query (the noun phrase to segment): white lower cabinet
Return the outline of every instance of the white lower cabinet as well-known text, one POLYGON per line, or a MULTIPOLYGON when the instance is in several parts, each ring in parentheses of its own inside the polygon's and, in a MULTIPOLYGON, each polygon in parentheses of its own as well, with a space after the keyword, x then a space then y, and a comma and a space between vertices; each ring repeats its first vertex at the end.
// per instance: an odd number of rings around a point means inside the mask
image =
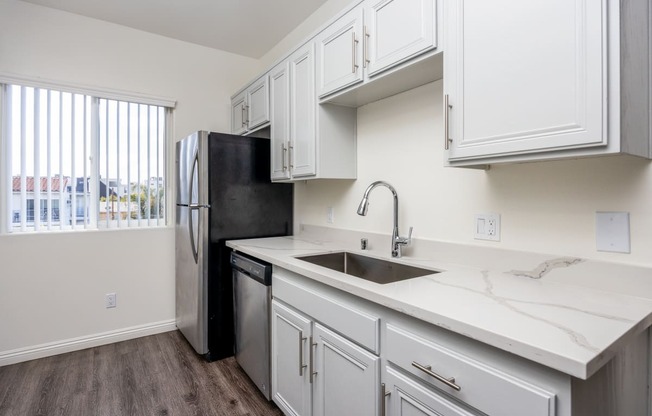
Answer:
POLYGON ((274 265, 272 289, 272 398, 286 415, 333 416, 640 416, 647 415, 649 335, 645 330, 610 361, 587 380, 582 380, 377 304, 274 265))
POLYGON ((346 415, 373 416, 377 415, 380 358, 364 350, 345 338, 340 336, 315 322, 313 332, 313 347, 315 351, 313 358, 313 411, 314 416, 335 416, 346 415))
MULTIPOLYGON (((434 398, 443 394, 469 406, 490 415, 513 416, 555 416, 556 394, 494 366, 454 350, 450 346, 443 346, 428 334, 415 332, 398 325, 387 323, 383 354, 387 361, 424 385, 431 386, 428 390, 434 398)), ((442 415, 467 415, 472 413, 457 411, 455 406, 451 405, 453 410, 449 410, 442 415)), ((439 405, 444 406, 446 403, 439 400, 439 405)))
POLYGON ((391 367, 387 366, 383 375, 383 391, 385 394, 383 408, 386 412, 380 416, 477 416, 479 413, 472 413, 453 403, 432 389, 423 386, 391 367))
POLYGON ((272 301, 272 310, 272 396, 274 401, 286 415, 311 415, 311 386, 309 379, 307 360, 308 339, 311 328, 311 323, 309 319, 276 301, 272 301))
POLYGON ((343 415, 376 416, 378 412, 378 393, 380 366, 380 358, 367 351, 290 307, 274 299, 272 306, 272 394, 275 402, 286 415, 295 415, 336 416, 343 415))

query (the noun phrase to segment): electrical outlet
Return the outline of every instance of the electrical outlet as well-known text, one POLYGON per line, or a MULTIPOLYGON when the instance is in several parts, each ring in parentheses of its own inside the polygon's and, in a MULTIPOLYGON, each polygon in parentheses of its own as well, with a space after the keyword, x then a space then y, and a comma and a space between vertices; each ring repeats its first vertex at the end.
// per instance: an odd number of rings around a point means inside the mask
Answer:
POLYGON ((108 293, 105 298, 106 306, 106 308, 115 308, 117 305, 116 293, 108 293))
POLYGON ((331 206, 330 205, 327 209, 327 223, 332 224, 334 223, 334 208, 331 206))
POLYGON ((500 214, 490 213, 483 214, 475 214, 475 232, 474 239, 496 241, 500 241, 500 214))

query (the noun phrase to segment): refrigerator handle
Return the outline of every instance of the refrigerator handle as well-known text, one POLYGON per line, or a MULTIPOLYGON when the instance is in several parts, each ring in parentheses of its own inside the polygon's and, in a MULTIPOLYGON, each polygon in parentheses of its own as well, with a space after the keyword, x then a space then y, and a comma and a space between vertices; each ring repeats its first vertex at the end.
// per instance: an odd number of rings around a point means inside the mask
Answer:
POLYGON ((196 204, 192 204, 192 194, 194 183, 195 172, 198 168, 199 158, 198 152, 199 148, 195 152, 191 169, 190 174, 189 192, 188 199, 189 205, 188 221, 189 229, 189 233, 191 248, 192 253, 196 264, 198 263, 198 249, 195 244, 195 238, 193 228, 193 211, 200 207, 196 204))

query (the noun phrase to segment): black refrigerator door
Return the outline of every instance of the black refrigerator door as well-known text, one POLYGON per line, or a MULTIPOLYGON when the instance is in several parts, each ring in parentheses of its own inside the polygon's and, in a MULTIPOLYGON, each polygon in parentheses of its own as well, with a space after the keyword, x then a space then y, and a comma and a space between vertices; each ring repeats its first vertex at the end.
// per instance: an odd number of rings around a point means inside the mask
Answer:
POLYGON ((225 240, 290 235, 292 231, 293 211, 293 184, 272 184, 270 178, 270 141, 266 139, 211 133, 208 138, 208 184, 209 190, 210 256, 208 288, 208 332, 209 360, 219 359, 234 355, 233 287, 230 260, 230 249, 226 247, 225 240))
POLYGON ((209 203, 211 207, 211 224, 210 235, 211 241, 230 239, 290 235, 292 231, 293 197, 293 184, 272 184, 270 178, 270 141, 266 139, 211 133, 209 137, 209 203))

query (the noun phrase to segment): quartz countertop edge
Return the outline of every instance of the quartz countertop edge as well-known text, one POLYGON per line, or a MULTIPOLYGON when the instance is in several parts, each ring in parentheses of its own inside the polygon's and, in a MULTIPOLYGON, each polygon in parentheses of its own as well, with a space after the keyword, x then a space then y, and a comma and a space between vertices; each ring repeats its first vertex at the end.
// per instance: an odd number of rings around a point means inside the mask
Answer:
POLYGON ((370 282, 300 260, 297 256, 343 251, 349 251, 380 258, 391 259, 382 250, 360 251, 352 241, 333 241, 328 237, 296 236, 227 241, 227 246, 329 286, 522 357, 581 379, 587 379, 601 368, 621 349, 652 324, 652 292, 646 278, 635 280, 645 282, 635 296, 610 291, 599 285, 591 286, 591 282, 601 282, 610 277, 598 275, 605 269, 605 273, 652 273, 649 269, 581 259, 505 250, 503 255, 491 251, 491 261, 482 262, 482 248, 440 242, 432 259, 425 255, 392 259, 401 263, 443 271, 439 273, 383 285, 370 282), (463 263, 465 249, 474 251, 474 261, 463 263))

